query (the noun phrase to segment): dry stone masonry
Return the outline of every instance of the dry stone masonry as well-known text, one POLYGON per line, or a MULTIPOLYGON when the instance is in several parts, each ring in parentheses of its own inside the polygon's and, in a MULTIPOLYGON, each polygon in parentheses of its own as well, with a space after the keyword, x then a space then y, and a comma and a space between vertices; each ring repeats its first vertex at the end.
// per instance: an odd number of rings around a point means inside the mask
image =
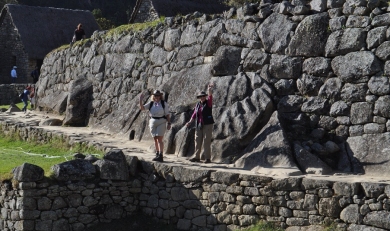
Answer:
POLYGON ((247 4, 236 10, 232 9, 221 15, 208 16, 197 13, 183 17, 166 18, 164 23, 138 32, 123 32, 119 34, 97 31, 87 43, 74 45, 70 48, 56 51, 47 56, 42 67, 37 94, 38 104, 41 109, 66 114, 63 125, 98 127, 127 136, 134 140, 151 140, 148 130, 146 113, 140 113, 138 106, 138 95, 145 90, 161 89, 164 93, 173 116, 173 128, 165 136, 166 152, 187 156, 193 155, 193 128, 188 131, 183 127, 196 101, 195 96, 197 91, 205 89, 209 82, 215 83, 213 112, 216 122, 213 129, 212 151, 214 162, 231 163, 237 167, 257 171, 270 167, 286 167, 304 173, 328 174, 334 172, 362 173, 373 175, 390 174, 390 154, 387 150, 390 145, 390 59, 390 10, 388 2, 376 0, 297 0, 280 2, 269 0, 253 4, 247 4))
POLYGON ((374 183, 335 182, 298 177, 275 179, 266 176, 242 174, 191 167, 184 167, 173 164, 159 163, 152 163, 140 160, 135 156, 125 156, 122 151, 114 149, 105 154, 101 161, 89 157, 76 159, 53 166, 54 180, 49 181, 43 177, 44 172, 39 166, 24 164, 14 169, 15 183, 3 182, 1 186, 0 197, 1 212, 0 229, 5 231, 18 230, 65 230, 82 231, 101 222, 108 222, 140 212, 157 218, 164 222, 176 224, 179 230, 234 230, 254 224, 261 219, 276 223, 290 231, 297 230, 299 226, 323 227, 325 223, 336 223, 340 230, 373 230, 378 231, 390 229, 390 185, 374 183))

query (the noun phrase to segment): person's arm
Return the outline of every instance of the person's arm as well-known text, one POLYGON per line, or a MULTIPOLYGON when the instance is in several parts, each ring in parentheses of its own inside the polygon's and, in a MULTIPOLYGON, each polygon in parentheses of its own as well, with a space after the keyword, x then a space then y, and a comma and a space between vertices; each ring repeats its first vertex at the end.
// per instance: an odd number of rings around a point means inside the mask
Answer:
POLYGON ((189 122, 186 123, 186 126, 189 127, 194 120, 196 116, 197 111, 196 108, 195 108, 193 113, 189 122))

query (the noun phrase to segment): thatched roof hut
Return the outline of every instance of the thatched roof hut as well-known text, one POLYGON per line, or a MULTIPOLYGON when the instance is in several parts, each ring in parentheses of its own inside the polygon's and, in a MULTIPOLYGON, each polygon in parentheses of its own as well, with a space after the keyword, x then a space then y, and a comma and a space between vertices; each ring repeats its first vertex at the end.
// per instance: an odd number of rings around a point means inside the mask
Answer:
MULTIPOLYGON (((41 7, 21 5, 7 4, 2 10, 0 16, 0 83, 8 83, 2 79, 4 75, 9 76, 9 72, 13 66, 18 66, 18 76, 24 77, 30 81, 29 74, 34 68, 35 64, 39 66, 44 58, 50 51, 63 45, 70 43, 75 29, 78 24, 82 23, 86 33, 86 37, 90 37, 95 30, 99 30, 100 28, 90 11, 65 9, 46 7, 41 7)), ((26 82, 18 77, 18 82, 26 82)))
POLYGON ((173 17, 179 15, 185 15, 193 13, 197 11, 201 13, 210 14, 218 14, 228 9, 226 5, 222 1, 216 0, 137 0, 136 5, 134 8, 130 21, 130 23, 137 22, 151 21, 156 19, 162 16, 169 17, 173 17))
POLYGON ((30 58, 41 59, 50 51, 64 44, 69 44, 72 38, 74 30, 79 23, 82 23, 87 37, 90 37, 94 31, 100 29, 94 17, 90 11, 65 9, 46 7, 40 7, 21 5, 16 5, 8 4, 2 10, 0 18, 0 23, 2 23, 5 14, 9 14, 15 27, 19 32, 21 39, 30 58))

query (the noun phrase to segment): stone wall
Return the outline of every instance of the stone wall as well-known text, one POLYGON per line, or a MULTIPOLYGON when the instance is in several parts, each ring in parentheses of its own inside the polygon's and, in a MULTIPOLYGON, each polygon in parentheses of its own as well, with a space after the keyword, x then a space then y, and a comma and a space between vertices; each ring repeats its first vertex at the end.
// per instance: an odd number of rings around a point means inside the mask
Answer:
POLYGON ((1 84, 0 87, 0 105, 9 105, 12 103, 17 103, 21 101, 18 96, 26 87, 26 85, 24 84, 1 84))
POLYGON ((18 66, 17 73, 18 77, 15 83, 27 83, 32 82, 29 73, 29 59, 27 54, 24 50, 24 46, 23 45, 19 34, 13 23, 11 18, 9 14, 5 14, 0 30, 0 84, 7 84, 12 82, 10 73, 13 66, 18 66))
POLYGON ((212 150, 214 162, 233 163, 235 167, 257 171, 275 166, 294 168, 297 172, 327 174, 335 171, 377 175, 390 174, 390 153, 386 151, 390 143, 390 125, 389 38, 390 15, 388 3, 383 1, 320 1, 314 0, 285 2, 270 1, 246 5, 236 11, 232 9, 221 16, 212 16, 196 14, 173 18, 166 18, 165 22, 142 31, 116 33, 96 32, 87 43, 51 53, 45 59, 38 85, 38 104, 41 109, 66 114, 63 125, 97 127, 121 134, 135 140, 151 139, 147 123, 147 113, 140 113, 138 100, 141 92, 148 93, 155 89, 163 90, 173 116, 172 130, 165 134, 165 153, 174 153, 184 156, 192 156, 194 128, 187 130, 183 126, 188 120, 196 101, 195 95, 200 90, 205 90, 209 82, 215 83, 213 116, 216 122, 213 127, 212 150))
MULTIPOLYGON (((248 173, 237 173, 221 170, 202 169, 194 166, 181 166, 170 163, 147 162, 139 159, 135 156, 125 156, 122 151, 113 149, 107 152, 101 161, 89 156, 69 161, 53 166, 53 174, 51 179, 43 177, 44 172, 40 167, 26 163, 14 169, 14 182, 7 181, 1 182, 0 195, 0 229, 5 231, 22 230, 63 230, 82 231, 101 222, 108 222, 140 212, 150 216, 157 217, 160 221, 176 225, 179 230, 204 230, 217 231, 234 230, 254 224, 260 220, 273 222, 289 231, 294 231, 303 226, 311 226, 320 230, 323 224, 335 223, 341 230, 367 230, 382 231, 390 229, 390 185, 382 183, 335 181, 302 177, 276 178, 248 173)), ((1 121, 0 132, 10 135, 17 134, 25 140, 47 140, 60 135, 27 125, 1 121)), ((70 137, 61 136, 70 141, 70 137)))
POLYGON ((140 5, 138 12, 136 15, 134 22, 136 23, 152 21, 156 20, 160 17, 159 16, 153 7, 152 4, 151 0, 143 0, 140 5))

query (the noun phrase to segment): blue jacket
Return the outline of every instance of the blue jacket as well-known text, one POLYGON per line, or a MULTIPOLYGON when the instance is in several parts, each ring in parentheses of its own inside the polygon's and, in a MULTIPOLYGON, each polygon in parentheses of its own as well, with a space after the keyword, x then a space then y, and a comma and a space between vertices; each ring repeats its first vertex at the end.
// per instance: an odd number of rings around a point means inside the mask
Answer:
POLYGON ((26 101, 28 101, 28 97, 30 94, 30 93, 26 88, 24 91, 23 99, 21 100, 26 101))

